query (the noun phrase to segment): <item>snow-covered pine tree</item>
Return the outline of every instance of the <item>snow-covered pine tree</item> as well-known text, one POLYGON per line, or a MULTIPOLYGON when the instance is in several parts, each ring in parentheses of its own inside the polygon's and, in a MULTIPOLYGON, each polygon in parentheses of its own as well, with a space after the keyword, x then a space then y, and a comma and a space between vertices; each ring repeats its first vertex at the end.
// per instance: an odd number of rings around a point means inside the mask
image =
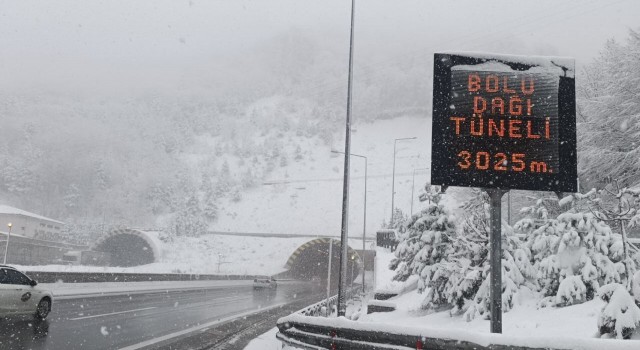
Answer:
POLYGON ((199 202, 195 194, 189 197, 182 210, 179 211, 174 218, 172 227, 175 231, 175 235, 194 236, 198 236, 207 231, 208 226, 206 222, 199 202))
POLYGON ((462 206, 466 215, 459 231, 451 236, 451 244, 446 251, 447 259, 426 267, 421 275, 421 279, 425 286, 429 288, 422 305, 423 308, 436 309, 445 306, 453 306, 452 314, 463 312, 468 308, 469 302, 475 295, 488 272, 482 262, 488 255, 487 245, 489 232, 488 213, 485 206, 487 202, 486 193, 474 189, 472 198, 462 206))
POLYGON ((541 196, 527 197, 535 202, 533 205, 524 207, 520 209, 520 213, 524 217, 517 222, 516 222, 513 227, 516 233, 524 235, 531 234, 534 230, 547 223, 549 219, 554 218, 560 213, 559 210, 560 206, 557 197, 550 197, 545 194, 541 196))
POLYGON ((208 174, 202 172, 202 179, 200 189, 202 193, 202 210, 203 214, 207 220, 213 221, 217 219, 218 215, 218 208, 216 200, 216 192, 213 185, 211 178, 208 174))
POLYGON ((629 291, 631 290, 631 278, 637 269, 636 262, 629 252, 631 248, 630 244, 627 239, 627 227, 640 210, 640 190, 631 190, 622 186, 618 180, 612 180, 600 191, 601 197, 598 201, 594 201, 595 207, 592 211, 596 217, 610 225, 613 230, 618 231, 621 238, 616 244, 616 249, 622 253, 622 259, 625 269, 624 283, 629 291))
POLYGON ((602 284, 619 283, 624 273, 621 250, 616 237, 609 226, 590 212, 585 212, 579 202, 593 200, 594 191, 590 191, 587 195, 574 194, 559 201, 560 205, 569 209, 554 219, 550 219, 527 236, 527 244, 533 255, 534 266, 538 274, 538 282, 545 297, 538 306, 565 306, 593 299, 595 293, 602 284))
POLYGON ((294 155, 294 159, 296 162, 301 160, 303 159, 302 150, 300 146, 301 145, 297 145, 294 155))
MULTIPOLYGON (((447 305, 452 307, 451 314, 457 314, 464 313, 467 321, 479 316, 487 319, 490 315, 489 283, 490 279, 489 252, 489 238, 490 230, 489 219, 489 198, 485 191, 474 189, 472 198, 462 206, 466 215, 458 232, 452 238, 452 243, 446 253, 446 259, 424 269, 422 276, 428 282, 429 292, 423 302, 423 307, 430 308, 435 308, 447 305)), ((508 312, 513 306, 514 296, 521 286, 529 283, 535 276, 535 272, 529 261, 530 254, 513 232, 510 227, 503 227, 502 234, 504 242, 502 256, 503 310, 508 312)))
POLYGON ((627 41, 622 43, 611 40, 607 43, 600 56, 583 70, 584 83, 580 84, 577 92, 580 118, 578 118, 578 165, 581 178, 595 184, 608 177, 625 179, 625 186, 632 184, 640 177, 640 144, 637 139, 640 131, 640 96, 636 91, 640 81, 640 33, 630 29, 627 41))
MULTIPOLYGON (((397 271, 393 279, 397 281, 406 281, 410 275, 421 275, 422 271, 426 266, 435 264, 443 259, 445 252, 451 241, 450 237, 455 231, 455 225, 451 216, 440 202, 441 195, 439 187, 427 185, 425 189, 432 200, 421 212, 412 216, 406 226, 406 230, 399 233, 399 243, 395 251, 396 258, 390 263, 390 268, 397 271)), ((419 283, 419 292, 425 291, 426 285, 423 281, 419 283)))
POLYGON ((394 229, 399 231, 400 232, 404 232, 409 219, 405 213, 400 209, 398 208, 394 208, 393 215, 393 219, 389 224, 387 228, 390 229, 394 229))

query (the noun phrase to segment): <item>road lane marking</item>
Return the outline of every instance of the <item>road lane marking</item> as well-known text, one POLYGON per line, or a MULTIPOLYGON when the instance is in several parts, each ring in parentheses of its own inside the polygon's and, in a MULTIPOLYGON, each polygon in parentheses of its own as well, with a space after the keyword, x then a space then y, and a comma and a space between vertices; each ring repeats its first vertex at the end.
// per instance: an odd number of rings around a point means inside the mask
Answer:
POLYGON ((165 341, 170 339, 201 330, 212 326, 256 313, 266 311, 287 305, 289 303, 281 303, 274 305, 258 309, 249 310, 249 311, 238 314, 232 315, 228 317, 220 319, 196 326, 180 331, 172 333, 145 341, 132 345, 120 348, 119 350, 135 350, 139 349, 165 341))
POLYGON ((102 317, 107 316, 134 312, 148 310, 158 308, 156 307, 146 307, 148 308, 143 308, 123 311, 96 315, 87 316, 74 318, 70 318, 71 321, 78 320, 93 318, 102 317))

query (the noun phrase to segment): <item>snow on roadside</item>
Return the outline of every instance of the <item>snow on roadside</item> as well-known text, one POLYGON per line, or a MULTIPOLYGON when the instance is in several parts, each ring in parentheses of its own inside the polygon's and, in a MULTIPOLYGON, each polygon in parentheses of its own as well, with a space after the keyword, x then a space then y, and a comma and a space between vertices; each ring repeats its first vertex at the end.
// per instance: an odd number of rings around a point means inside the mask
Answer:
POLYGON ((398 290, 402 288, 403 282, 393 281, 394 271, 389 269, 389 265, 392 259, 396 256, 387 248, 376 247, 376 291, 394 291, 398 290))
MULTIPOLYGON (((510 311, 503 314, 503 335, 526 337, 555 337, 568 336, 582 338, 593 338, 597 331, 597 317, 604 303, 598 300, 594 300, 578 305, 560 308, 549 308, 537 309, 533 292, 521 291, 517 296, 517 305, 510 311)), ((359 321, 411 326, 422 325, 431 329, 461 329, 484 333, 488 333, 490 329, 489 321, 477 318, 470 322, 466 322, 462 316, 451 317, 447 311, 428 314, 418 308, 424 296, 416 291, 412 291, 402 296, 390 300, 396 304, 397 310, 390 313, 376 313, 362 316, 359 321)))
MULTIPOLYGON (((275 327, 267 332, 257 337, 248 343, 244 350, 283 350, 282 345, 280 341, 276 339, 276 334, 279 330, 275 327)), ((293 349, 292 347, 287 349, 293 349)))
MULTIPOLYGON (((516 295, 514 308, 503 314, 503 335, 516 337, 557 338, 567 337, 576 338, 596 338, 598 327, 598 316, 604 304, 599 298, 581 304, 559 308, 545 308, 537 309, 535 302, 539 299, 535 292, 522 288, 516 295)), ((385 313, 375 313, 361 316, 358 322, 376 323, 382 325, 416 327, 422 326, 430 330, 461 330, 482 333, 489 333, 490 327, 489 321, 477 318, 467 323, 462 316, 450 316, 448 311, 438 312, 431 312, 420 309, 420 305, 425 296, 415 290, 387 301, 395 304, 396 311, 385 313)), ((386 249, 378 248, 377 252, 378 264, 378 287, 388 287, 394 272, 387 269, 388 263, 394 255, 386 249)), ((637 335, 632 338, 640 340, 637 335)))

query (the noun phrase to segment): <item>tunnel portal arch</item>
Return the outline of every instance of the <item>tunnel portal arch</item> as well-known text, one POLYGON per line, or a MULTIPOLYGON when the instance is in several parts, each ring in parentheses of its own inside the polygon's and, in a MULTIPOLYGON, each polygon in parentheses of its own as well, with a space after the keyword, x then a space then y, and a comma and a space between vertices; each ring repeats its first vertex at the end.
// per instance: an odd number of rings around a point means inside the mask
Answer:
MULTIPOLYGON (((296 279, 309 280, 316 278, 326 282, 327 277, 329 248, 330 241, 333 241, 331 271, 331 280, 332 285, 337 286, 340 257, 341 244, 339 240, 327 238, 318 238, 307 242, 298 247, 290 256, 286 262, 285 267, 289 272, 289 276, 296 279)), ((348 246, 348 257, 352 257, 347 261, 347 281, 350 282, 358 275, 361 264, 361 259, 357 251, 348 246)))
POLYGON ((118 229, 110 232, 97 241, 93 246, 93 250, 110 253, 110 266, 120 266, 125 267, 142 265, 152 263, 158 261, 160 254, 160 249, 152 237, 147 233, 143 231, 135 229, 118 229))

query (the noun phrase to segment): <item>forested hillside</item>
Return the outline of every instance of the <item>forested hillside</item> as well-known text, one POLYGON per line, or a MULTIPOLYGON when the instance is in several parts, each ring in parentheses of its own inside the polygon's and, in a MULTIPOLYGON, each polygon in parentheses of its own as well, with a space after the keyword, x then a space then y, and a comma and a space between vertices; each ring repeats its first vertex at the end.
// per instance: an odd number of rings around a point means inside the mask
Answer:
POLYGON ((611 179, 618 180, 627 185, 633 185, 640 182, 640 95, 636 92, 640 82, 640 33, 631 29, 627 40, 621 43, 612 40, 608 42, 597 59, 585 68, 581 78, 577 78, 579 107, 578 118, 579 172, 583 180, 589 185, 601 185, 611 179))
MULTIPOLYGON (((328 147, 341 147, 346 100, 346 46, 326 41, 319 33, 290 30, 239 55, 217 60, 210 73, 197 81, 184 81, 175 86, 140 89, 66 91, 34 86, 32 91, 4 89, 0 92, 0 202, 66 221, 70 230, 94 236, 113 226, 164 227, 177 234, 196 235, 220 218, 220 205, 241 201, 246 190, 259 184, 275 170, 308 157, 317 139, 328 147)), ((606 175, 634 185, 640 177, 640 130, 640 98, 632 93, 640 83, 640 40, 637 32, 630 31, 628 40, 622 43, 609 42, 598 59, 586 66, 578 77, 579 172, 585 186, 597 185, 606 175)), ((430 116, 431 55, 405 55, 369 58, 365 51, 356 61, 354 76, 354 120, 359 123, 408 115, 430 116)), ((540 50, 520 48, 521 53, 540 50)))
MULTIPOLYGON (((164 226, 179 234, 195 235, 217 220, 219 204, 223 198, 240 201, 244 191, 258 183, 277 167, 283 167, 307 153, 299 139, 319 139, 329 147, 343 124, 346 88, 344 50, 312 33, 289 31, 239 57, 227 58, 199 82, 184 82, 185 87, 130 90, 123 86, 121 91, 52 91, 37 86, 31 91, 5 89, 0 94, 0 115, 3 121, 0 130, 0 202, 68 222, 70 230, 96 235, 113 226, 164 226)), ((428 110, 427 71, 430 65, 400 60, 384 69, 363 65, 356 69, 357 77, 354 114, 359 121, 395 117, 405 111, 428 110)))

